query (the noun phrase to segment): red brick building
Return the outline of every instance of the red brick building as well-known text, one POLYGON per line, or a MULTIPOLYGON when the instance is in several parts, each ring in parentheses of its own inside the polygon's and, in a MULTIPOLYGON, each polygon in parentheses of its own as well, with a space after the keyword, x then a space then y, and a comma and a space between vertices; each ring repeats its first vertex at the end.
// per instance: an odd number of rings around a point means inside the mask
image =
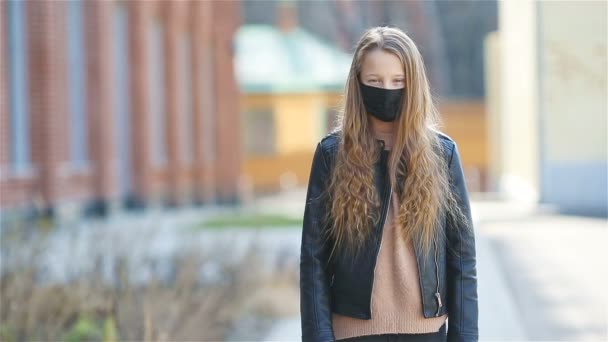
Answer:
POLYGON ((35 206, 55 213, 67 204, 103 212, 110 206, 145 206, 155 203, 177 205, 185 203, 233 203, 239 200, 237 186, 241 165, 238 102, 238 92, 233 70, 233 35, 240 23, 240 2, 230 1, 1 1, 0 6, 0 207, 3 212, 35 206))

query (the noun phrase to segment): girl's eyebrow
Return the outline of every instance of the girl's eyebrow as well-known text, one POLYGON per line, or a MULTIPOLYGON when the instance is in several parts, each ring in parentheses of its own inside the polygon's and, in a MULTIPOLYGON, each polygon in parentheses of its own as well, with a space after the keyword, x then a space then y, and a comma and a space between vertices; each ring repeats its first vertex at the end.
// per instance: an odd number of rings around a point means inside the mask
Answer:
MULTIPOLYGON (((377 74, 373 74, 373 73, 371 74, 365 74, 364 77, 370 77, 374 76, 376 77, 380 76, 377 74)), ((391 77, 404 77, 404 74, 396 74, 391 77)))

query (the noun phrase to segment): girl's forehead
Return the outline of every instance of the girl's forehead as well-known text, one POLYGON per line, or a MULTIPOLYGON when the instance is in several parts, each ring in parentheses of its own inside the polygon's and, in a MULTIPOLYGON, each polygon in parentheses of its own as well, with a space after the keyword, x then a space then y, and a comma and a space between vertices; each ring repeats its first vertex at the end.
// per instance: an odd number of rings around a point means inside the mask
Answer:
POLYGON ((361 69, 361 74, 364 76, 371 76, 372 74, 385 76, 388 75, 403 75, 404 71, 403 66, 400 59, 394 54, 380 49, 376 49, 367 53, 363 58, 361 69))

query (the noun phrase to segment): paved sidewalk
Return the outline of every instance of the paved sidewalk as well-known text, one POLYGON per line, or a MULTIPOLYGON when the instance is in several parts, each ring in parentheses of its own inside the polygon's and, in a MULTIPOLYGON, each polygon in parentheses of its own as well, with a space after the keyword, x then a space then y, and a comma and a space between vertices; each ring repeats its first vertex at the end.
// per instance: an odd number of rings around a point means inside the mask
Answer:
POLYGON ((527 341, 520 315, 518 314, 513 295, 509 289, 497 256, 491 246, 487 236, 483 234, 477 234, 476 249, 477 253, 479 312, 479 324, 480 340, 485 341, 527 341))
MULTIPOLYGON (((508 286, 528 340, 535 341, 608 341, 608 327, 606 320, 608 316, 608 294, 605 289, 608 278, 608 260, 605 243, 608 239, 608 223, 605 219, 571 216, 549 215, 540 214, 527 219, 498 222, 489 222, 480 226, 488 240, 488 244, 498 257, 502 282, 508 286)), ((503 310, 497 307, 494 312, 503 310)))

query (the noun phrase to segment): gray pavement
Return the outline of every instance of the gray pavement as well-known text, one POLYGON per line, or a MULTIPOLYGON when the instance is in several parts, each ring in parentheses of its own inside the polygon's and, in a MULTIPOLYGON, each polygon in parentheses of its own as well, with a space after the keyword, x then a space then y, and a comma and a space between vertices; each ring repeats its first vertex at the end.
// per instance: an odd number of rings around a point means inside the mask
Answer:
POLYGON ((509 289, 527 340, 534 341, 608 341, 608 296, 605 289, 608 278, 608 261, 606 250, 608 227, 605 219, 552 215, 536 215, 524 220, 484 223, 481 228, 489 243, 485 244, 494 251, 505 283, 509 289))

